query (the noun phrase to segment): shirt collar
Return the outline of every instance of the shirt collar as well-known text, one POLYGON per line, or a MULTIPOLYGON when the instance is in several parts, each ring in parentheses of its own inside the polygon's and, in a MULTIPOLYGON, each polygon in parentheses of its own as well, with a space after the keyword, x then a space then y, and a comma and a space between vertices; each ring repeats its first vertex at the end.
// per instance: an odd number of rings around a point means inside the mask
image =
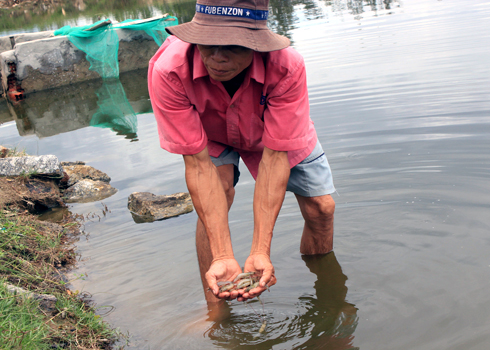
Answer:
POLYGON ((199 78, 204 77, 209 75, 202 61, 200 53, 197 47, 197 45, 193 45, 193 52, 194 50, 193 59, 193 80, 195 80, 199 78))
MULTIPOLYGON (((259 83, 264 84, 265 80, 265 68, 262 53, 254 52, 254 57, 250 69, 250 78, 254 79, 259 83)), ((197 45, 193 45, 193 80, 204 77, 209 75, 202 61, 199 50, 197 49, 197 45)))

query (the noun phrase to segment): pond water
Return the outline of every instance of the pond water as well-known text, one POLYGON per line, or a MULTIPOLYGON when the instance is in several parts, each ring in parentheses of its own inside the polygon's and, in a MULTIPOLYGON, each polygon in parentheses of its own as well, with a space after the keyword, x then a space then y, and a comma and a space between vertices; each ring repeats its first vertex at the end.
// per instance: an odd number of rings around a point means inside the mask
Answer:
MULTIPOLYGON (((257 301, 247 305, 234 301, 222 310, 208 310, 201 287, 194 244, 195 212, 159 222, 136 224, 127 208, 127 197, 136 190, 165 195, 186 190, 182 157, 161 150, 147 93, 145 71, 121 75, 122 98, 113 105, 129 104, 131 110, 117 112, 126 127, 89 127, 91 119, 104 103, 102 82, 91 82, 58 91, 32 94, 20 106, 0 105, 0 143, 25 149, 32 154, 55 154, 63 161, 82 160, 108 174, 119 193, 101 202, 71 205, 71 212, 89 215, 83 228, 87 234, 77 244, 80 259, 73 287, 90 293, 108 322, 131 335, 129 349, 424 349, 465 350, 487 348, 490 343, 488 297, 490 286, 490 180, 490 4, 487 0, 313 1, 273 1, 272 27, 288 35, 306 60, 312 119, 330 162, 338 194, 333 195, 336 202, 334 253, 322 258, 302 257, 298 251, 303 222, 293 195, 287 194, 275 231, 272 253, 278 283, 263 295, 264 309, 257 301), (269 322, 265 332, 256 336, 262 322, 260 314, 269 322)), ((253 221, 252 204, 253 180, 244 167, 229 220, 236 259, 243 264, 250 247, 253 221)))

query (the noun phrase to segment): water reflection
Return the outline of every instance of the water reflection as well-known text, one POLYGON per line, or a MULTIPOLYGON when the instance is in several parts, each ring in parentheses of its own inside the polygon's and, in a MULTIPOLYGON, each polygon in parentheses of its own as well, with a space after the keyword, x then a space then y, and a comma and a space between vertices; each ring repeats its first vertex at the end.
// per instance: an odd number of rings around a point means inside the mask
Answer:
POLYGON ((310 271, 317 279, 314 285, 315 294, 305 294, 300 296, 295 306, 289 305, 281 310, 281 306, 275 305, 274 301, 267 303, 267 292, 263 297, 266 301, 264 309, 267 326, 264 334, 257 333, 262 323, 263 308, 258 301, 250 301, 248 306, 235 310, 228 305, 218 309, 209 307, 208 318, 213 324, 205 333, 215 344, 221 348, 229 349, 239 347, 245 349, 279 349, 283 348, 299 350, 304 349, 322 349, 337 350, 358 349, 353 347, 354 333, 358 323, 357 308, 352 304, 346 301, 347 290, 346 283, 347 277, 343 273, 334 252, 323 256, 302 256, 303 260, 310 271), (284 315, 285 309, 288 314, 284 315))
MULTIPOLYGON (((8 10, 0 10, 0 36, 7 35, 17 32, 48 30, 58 29, 66 25, 79 26, 92 23, 105 18, 120 22, 130 18, 135 19, 149 18, 166 13, 177 17, 180 23, 190 22, 195 12, 195 0, 176 0, 172 1, 162 0, 155 1, 145 0, 128 0, 122 1, 108 0, 104 1, 88 0, 78 0, 74 1, 62 1, 56 4, 34 6, 28 9, 20 8, 15 8, 8 10)), ((361 15, 371 10, 375 15, 379 15, 378 11, 389 10, 401 4, 395 0, 270 0, 270 11, 268 24, 272 30, 291 39, 292 33, 298 23, 303 19, 309 21, 328 17, 328 13, 341 14, 346 10, 357 20, 363 19, 361 15), (301 13, 301 19, 297 14, 301 13)))
POLYGON ((298 20, 298 18, 294 12, 294 8, 293 1, 289 0, 270 0, 270 10, 268 22, 269 27, 276 33, 288 37, 291 41, 291 30, 294 29, 294 25, 298 20))
POLYGON ((97 103, 99 107, 98 111, 92 115, 89 125, 104 128, 109 128, 116 132, 119 135, 126 135, 127 138, 137 142, 137 118, 135 113, 127 98, 123 87, 119 79, 104 79, 102 85, 95 93, 98 99, 97 103))
POLYGON ((123 1, 109 0, 63 0, 53 4, 42 4, 23 7, 19 6, 11 9, 0 9, 0 36, 24 32, 32 32, 58 29, 66 25, 75 26, 80 26, 96 22, 101 19, 108 18, 114 21, 121 22, 128 19, 141 19, 154 17, 166 13, 178 16, 180 24, 191 20, 195 11, 195 0, 168 1, 164 0, 155 1, 147 0, 127 0, 123 1))
POLYGON ((18 132, 20 136, 36 135, 40 138, 47 137, 76 130, 89 126, 108 128, 133 141, 137 141, 137 114, 150 112, 151 108, 146 81, 146 69, 122 74, 120 79, 100 80, 95 80, 67 86, 60 88, 37 92, 27 96, 26 100, 15 104, 7 104, 11 115, 16 124, 18 132))

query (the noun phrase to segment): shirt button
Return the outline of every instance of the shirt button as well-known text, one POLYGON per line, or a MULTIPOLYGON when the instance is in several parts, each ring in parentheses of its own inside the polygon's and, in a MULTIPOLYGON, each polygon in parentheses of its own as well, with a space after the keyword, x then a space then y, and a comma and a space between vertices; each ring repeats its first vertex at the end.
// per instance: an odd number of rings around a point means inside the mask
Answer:
POLYGON ((233 145, 236 145, 236 142, 233 142, 233 145))
POLYGON ((234 108, 235 106, 236 105, 232 104, 231 103, 230 108, 234 108))

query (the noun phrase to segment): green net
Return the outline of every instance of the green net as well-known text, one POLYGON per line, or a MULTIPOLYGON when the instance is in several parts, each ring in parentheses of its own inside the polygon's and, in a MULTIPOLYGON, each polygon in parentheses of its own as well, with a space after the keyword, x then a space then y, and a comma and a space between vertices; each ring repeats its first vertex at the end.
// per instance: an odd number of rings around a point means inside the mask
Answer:
POLYGON ((179 24, 177 18, 172 16, 167 16, 159 19, 139 20, 127 20, 118 24, 112 25, 110 20, 102 20, 90 25, 79 27, 75 27, 65 26, 55 31, 53 35, 63 35, 67 36, 72 44, 82 51, 86 53, 86 57, 90 64, 90 70, 97 72, 103 78, 115 78, 119 76, 118 54, 119 44, 119 38, 114 29, 141 30, 152 36, 156 43, 160 46, 168 36, 165 30, 166 27, 179 24))
POLYGON ((169 35, 165 30, 166 27, 171 26, 177 25, 178 21, 176 17, 172 16, 167 16, 159 20, 147 21, 141 21, 128 19, 114 26, 116 28, 120 28, 134 30, 142 30, 152 37, 157 44, 161 46, 162 44, 169 35))
POLYGON ((86 57, 90 64, 90 70, 97 72, 103 78, 113 78, 119 76, 118 54, 119 44, 119 39, 112 26, 106 19, 87 26, 72 28, 68 26, 63 27, 54 32, 55 35, 66 35, 73 44, 80 50, 86 53, 86 57), (103 26, 97 28, 98 24, 103 26), (107 23, 106 26, 102 24, 107 23))
POLYGON ((109 128, 121 135, 125 135, 127 139, 137 140, 137 117, 127 98, 123 87, 119 79, 105 79, 101 87, 96 92, 98 99, 97 103, 99 107, 96 113, 94 113, 89 124, 92 126, 103 128, 109 128))

